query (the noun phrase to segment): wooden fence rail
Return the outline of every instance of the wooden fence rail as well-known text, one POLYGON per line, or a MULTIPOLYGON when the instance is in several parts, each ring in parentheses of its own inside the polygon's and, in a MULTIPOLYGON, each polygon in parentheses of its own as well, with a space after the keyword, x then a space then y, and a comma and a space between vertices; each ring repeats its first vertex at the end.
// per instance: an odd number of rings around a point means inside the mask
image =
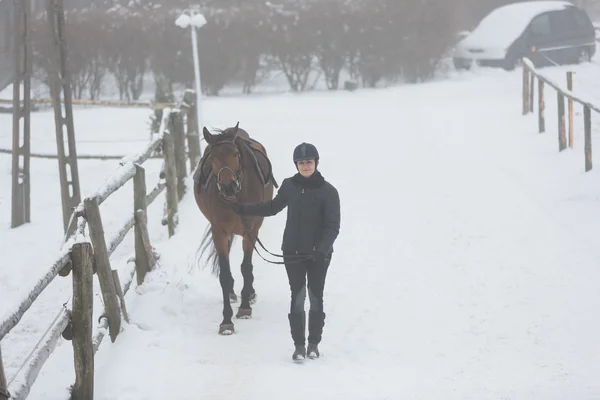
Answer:
POLYGON ((573 103, 577 103, 583 106, 584 132, 584 166, 586 172, 592 170, 591 120, 591 110, 600 113, 600 107, 596 106, 589 100, 580 95, 574 95, 573 90, 572 72, 568 72, 566 77, 567 83, 566 88, 541 74, 529 59, 523 58, 523 65, 522 96, 522 114, 526 115, 534 112, 535 79, 537 78, 538 82, 538 129, 539 133, 544 133, 546 129, 544 86, 547 85, 556 90, 558 111, 557 118, 558 148, 559 152, 564 151, 567 147, 574 148, 574 122, 573 103), (565 115, 565 98, 568 102, 568 107, 567 118, 565 115), (566 121, 568 118, 568 143, 567 140, 567 128, 566 121))
MULTIPOLYGON (((171 107, 175 107, 178 105, 171 103, 138 102, 111 101, 103 100, 72 99, 72 105, 91 106, 97 106, 117 108, 144 108, 161 109, 171 107)), ((41 98, 39 99, 31 99, 31 104, 52 104, 52 98, 41 98)), ((13 99, 0 99, 0 104, 13 105, 13 99)), ((60 101, 64 103, 64 99, 60 101)))
MULTIPOLYGON (((107 332, 114 343, 121 330, 121 320, 128 320, 124 298, 136 274, 138 285, 142 284, 147 273, 155 268, 159 255, 155 253, 150 241, 147 222, 147 208, 166 189, 163 224, 168 226, 169 238, 175 234, 177 222, 178 203, 185 194, 186 159, 189 154, 190 171, 196 167, 200 151, 197 131, 189 131, 194 125, 189 119, 194 115, 188 114, 188 133, 184 132, 184 115, 196 108, 184 102, 185 107, 164 109, 160 130, 142 152, 123 158, 116 172, 97 190, 85 198, 74 210, 70 224, 76 224, 75 233, 66 239, 62 250, 53 264, 34 286, 28 296, 20 302, 16 310, 0 316, 0 350, 2 340, 19 322, 27 311, 56 276, 68 276, 72 271, 73 289, 72 300, 66 303, 56 317, 42 340, 13 379, 8 381, 5 375, 0 351, 0 400, 26 399, 41 369, 53 350, 60 337, 72 341, 74 354, 75 380, 71 393, 74 400, 93 400, 94 356, 107 332), (129 180, 133 180, 133 191, 134 205, 130 215, 113 237, 105 237, 100 205, 112 194, 123 187, 129 180), (134 229, 134 255, 127 264, 131 272, 121 279, 111 265, 110 256, 122 242, 131 229, 134 229), (144 162, 153 157, 162 152, 163 165, 159 183, 147 193, 144 162), (99 324, 93 333, 93 274, 98 277, 104 308, 97 319, 99 324), (90 240, 85 235, 86 226, 90 240)), ((190 100, 190 91, 186 91, 186 101, 190 100)))
MULTIPOLYGON (((78 154, 77 157, 78 160, 120 160, 127 156, 119 155, 112 155, 90 154, 78 154)), ((59 158, 57 154, 39 153, 30 153, 30 158, 53 159, 57 159, 59 158)), ((11 154, 13 153, 12 149, 0 148, 0 154, 11 154)), ((158 156, 154 156, 151 158, 161 158, 158 156)))

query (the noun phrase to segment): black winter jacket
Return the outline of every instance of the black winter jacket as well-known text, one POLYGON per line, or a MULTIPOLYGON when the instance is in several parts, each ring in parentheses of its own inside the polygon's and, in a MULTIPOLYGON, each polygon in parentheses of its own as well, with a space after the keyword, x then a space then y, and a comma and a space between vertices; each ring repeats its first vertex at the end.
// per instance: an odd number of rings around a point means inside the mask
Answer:
POLYGON ((311 254, 315 249, 328 257, 333 251, 333 244, 338 235, 340 226, 340 203, 338 190, 324 179, 318 170, 309 178, 305 178, 299 173, 283 181, 274 199, 259 203, 247 203, 242 205, 241 210, 244 215, 273 216, 280 212, 284 207, 288 206, 287 220, 282 243, 282 249, 283 253, 311 254))

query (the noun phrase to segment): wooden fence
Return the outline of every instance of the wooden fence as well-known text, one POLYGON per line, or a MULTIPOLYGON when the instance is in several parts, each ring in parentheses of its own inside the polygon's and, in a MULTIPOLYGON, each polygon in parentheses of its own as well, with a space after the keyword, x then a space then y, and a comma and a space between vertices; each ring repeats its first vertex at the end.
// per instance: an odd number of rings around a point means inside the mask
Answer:
MULTIPOLYGON (((106 108, 149 108, 155 110, 173 109, 179 106, 174 103, 135 102, 113 101, 90 100, 78 99, 71 99, 72 105, 90 106, 94 106, 106 108)), ((78 154, 77 160, 108 160, 113 159, 120 160, 127 156, 119 155, 89 154, 78 154)), ((195 102, 195 92, 191 90, 186 90, 184 96, 183 109, 190 115, 195 116, 196 110, 191 115, 188 108, 196 105, 194 104, 188 104, 187 101, 195 102)), ((58 154, 30 153, 30 158, 57 159, 58 154)), ((31 99, 31 104, 51 104, 53 99, 47 98, 40 99, 31 99)), ((13 154, 12 149, 4 148, 0 148, 0 154, 13 154)), ((5 99, 0 99, 0 104, 13 104, 13 100, 5 99)), ((190 140, 195 143, 197 135, 192 134, 190 140)), ((192 142, 191 147, 195 149, 199 146, 192 142)), ((155 154, 151 158, 158 158, 155 154)))
POLYGON ((566 87, 557 83, 546 77, 536 70, 532 62, 528 58, 523 58, 522 110, 523 116, 534 112, 534 96, 536 87, 535 82, 537 77, 538 105, 538 130, 540 134, 546 131, 545 105, 544 92, 545 84, 556 90, 557 96, 558 114, 557 118, 558 146, 559 151, 574 147, 574 123, 573 102, 577 103, 583 106, 584 134, 584 166, 586 172, 592 169, 591 114, 592 110, 600 114, 600 109, 594 105, 588 100, 579 95, 575 95, 573 91, 572 72, 567 72, 566 79, 567 83, 566 87), (568 105, 568 143, 567 140, 567 117, 565 117, 565 98, 567 99, 568 105))
POLYGON ((185 193, 186 159, 190 162, 190 171, 194 170, 200 157, 199 134, 195 112, 195 92, 187 91, 181 108, 164 108, 160 129, 145 149, 136 155, 124 158, 115 174, 94 193, 86 197, 75 209, 71 220, 77 227, 74 234, 65 240, 65 245, 53 264, 34 286, 27 298, 23 299, 15 310, 0 318, 0 400, 26 399, 41 369, 54 349, 60 336, 72 342, 74 354, 75 382, 72 388, 72 399, 93 400, 94 356, 107 332, 114 343, 121 329, 122 318, 129 322, 124 297, 136 275, 138 285, 143 283, 146 274, 155 267, 158 257, 150 242, 148 231, 146 209, 166 189, 163 225, 167 225, 170 238, 176 232, 178 205, 185 193), (26 312, 57 275, 67 277, 71 272, 73 284, 72 303, 65 305, 31 355, 9 385, 4 372, 1 351, 1 341, 19 322, 26 312), (99 206, 113 193, 132 179, 134 207, 130 216, 114 237, 105 237, 101 214, 99 206), (135 254, 127 263, 134 263, 127 276, 121 277, 111 266, 110 257, 133 227, 135 254), (142 164, 157 152, 162 154, 164 160, 159 182, 148 194, 146 186, 145 170, 142 164), (104 309, 99 318, 97 329, 93 332, 93 274, 99 279, 104 309), (187 118, 187 156, 184 123, 185 114, 187 118), (87 226, 89 241, 84 235, 87 226))
MULTIPOLYGON (((128 156, 123 155, 117 155, 95 154, 78 154, 77 157, 78 160, 120 160, 128 156)), ((28 154, 31 158, 50 159, 57 159, 59 158, 57 154, 37 153, 32 153, 28 154)), ((11 154, 14 152, 10 149, 0 148, 0 154, 11 154)), ((149 158, 161 158, 161 155, 154 155, 149 158)))
MULTIPOLYGON (((113 101, 103 100, 94 100, 76 99, 72 99, 72 105, 92 106, 96 106, 120 108, 145 108, 160 109, 177 107, 175 103, 136 102, 113 101)), ((42 98, 40 99, 31 99, 31 104, 52 104, 52 98, 42 98)), ((10 105, 14 104, 12 99, 0 99, 0 104, 10 105)))

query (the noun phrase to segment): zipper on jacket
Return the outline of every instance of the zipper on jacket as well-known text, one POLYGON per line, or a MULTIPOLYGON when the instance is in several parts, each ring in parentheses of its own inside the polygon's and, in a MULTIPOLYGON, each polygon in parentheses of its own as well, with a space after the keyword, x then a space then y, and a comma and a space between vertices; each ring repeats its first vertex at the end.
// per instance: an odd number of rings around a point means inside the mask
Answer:
MULTIPOLYGON (((302 219, 302 213, 304 205, 301 199, 300 203, 299 218, 300 222, 302 219)), ((305 191, 305 188, 302 188, 301 192, 301 196, 302 198, 305 191)), ((299 251, 299 250, 297 248, 296 253, 297 255, 299 251)))

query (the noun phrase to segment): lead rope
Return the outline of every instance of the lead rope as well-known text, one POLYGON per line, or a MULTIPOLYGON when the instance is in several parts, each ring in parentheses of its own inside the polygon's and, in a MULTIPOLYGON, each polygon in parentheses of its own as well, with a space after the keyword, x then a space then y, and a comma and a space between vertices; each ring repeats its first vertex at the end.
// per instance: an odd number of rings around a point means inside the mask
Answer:
POLYGON ((296 260, 288 262, 288 264, 292 264, 307 261, 312 259, 312 255, 281 255, 275 254, 266 249, 258 237, 258 236, 254 239, 250 233, 246 222, 243 216, 240 216, 243 226, 245 232, 250 238, 253 242, 254 249, 259 256, 268 263, 280 265, 287 263, 284 261, 272 261, 268 260, 261 255, 256 246, 256 242, 268 253, 276 257, 283 258, 291 258, 296 260))

